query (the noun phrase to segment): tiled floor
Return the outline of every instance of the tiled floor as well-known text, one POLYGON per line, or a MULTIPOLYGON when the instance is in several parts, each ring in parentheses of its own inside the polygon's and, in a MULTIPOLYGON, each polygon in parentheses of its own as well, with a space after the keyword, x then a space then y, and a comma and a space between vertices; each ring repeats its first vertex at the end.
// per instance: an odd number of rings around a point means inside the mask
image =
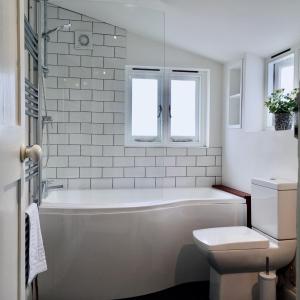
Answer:
POLYGON ((167 299, 174 300, 208 300, 209 298, 209 282, 197 282, 193 283, 189 283, 177 286, 163 291, 151 294, 145 296, 123 299, 124 300, 169 300, 167 299))

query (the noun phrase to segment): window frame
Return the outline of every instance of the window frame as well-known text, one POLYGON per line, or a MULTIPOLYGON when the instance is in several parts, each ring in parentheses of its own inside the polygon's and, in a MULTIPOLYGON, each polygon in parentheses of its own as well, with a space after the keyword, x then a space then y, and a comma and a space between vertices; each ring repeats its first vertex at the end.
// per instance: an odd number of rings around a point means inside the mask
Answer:
MULTIPOLYGON (((299 86, 297 78, 298 78, 298 66, 297 68, 299 57, 298 59, 298 54, 296 50, 293 49, 289 50, 289 51, 277 56, 273 58, 269 57, 266 61, 266 79, 265 98, 269 97, 273 91, 279 88, 279 80, 277 75, 277 79, 276 77, 276 72, 279 76, 280 71, 275 69, 275 65, 290 58, 291 57, 293 57, 294 61, 294 88, 298 87, 299 86)), ((273 114, 269 113, 267 108, 265 108, 265 128, 271 130, 275 129, 274 128, 274 119, 273 114)))
MULTIPOLYGON (((126 133, 131 132, 132 124, 132 101, 126 101, 127 103, 125 113, 125 143, 128 144, 150 143, 159 144, 161 143, 162 135, 162 116, 159 118, 157 118, 157 136, 152 142, 150 137, 144 136, 133 136, 126 133)), ((163 104, 163 95, 162 82, 163 76, 161 71, 147 71, 147 75, 144 71, 135 70, 133 71, 129 70, 126 70, 126 86, 128 85, 126 93, 127 94, 126 98, 132 99, 132 78, 143 79, 156 79, 158 83, 158 95, 157 101, 158 99, 157 107, 164 105, 163 104)))
POLYGON ((179 68, 168 68, 148 66, 132 66, 130 65, 125 67, 125 85, 126 89, 125 106, 125 146, 142 147, 200 147, 204 148, 208 147, 208 136, 209 128, 208 124, 209 118, 210 76, 210 69, 179 68), (131 135, 132 131, 131 116, 132 118, 132 79, 137 77, 142 78, 156 78, 160 80, 159 86, 160 104, 162 107, 162 112, 161 117, 158 121, 160 122, 160 140, 150 141, 144 140, 137 141, 137 139, 131 135), (183 136, 181 141, 173 141, 171 135, 171 119, 169 115, 169 108, 171 104, 171 80, 175 79, 184 80, 196 80, 196 136, 192 137, 193 141, 183 141, 183 136))
POLYGON ((167 108, 169 116, 167 119, 168 126, 168 133, 167 137, 169 142, 179 143, 184 141, 179 140, 190 139, 192 140, 187 142, 199 142, 200 136, 200 112, 201 100, 196 101, 201 97, 201 77, 183 76, 180 74, 172 74, 166 78, 167 80, 167 91, 168 95, 167 100, 168 104, 168 108, 167 108), (171 88, 172 82, 173 80, 188 81, 195 81, 195 87, 196 91, 195 96, 195 113, 194 111, 195 117, 195 135, 193 136, 172 136, 171 134, 172 120, 172 103, 171 88))
MULTIPOLYGON (((275 89, 279 89, 281 84, 280 80, 282 69, 283 68, 286 66, 290 66, 289 65, 287 61, 289 58, 289 56, 285 58, 287 59, 280 60, 276 62, 278 63, 274 63, 274 81, 273 85, 275 89), (280 65, 277 64, 281 63, 280 64, 280 65)), ((295 71, 295 65, 294 67, 294 73, 295 71)), ((294 61, 294 56, 293 59, 294 61)))

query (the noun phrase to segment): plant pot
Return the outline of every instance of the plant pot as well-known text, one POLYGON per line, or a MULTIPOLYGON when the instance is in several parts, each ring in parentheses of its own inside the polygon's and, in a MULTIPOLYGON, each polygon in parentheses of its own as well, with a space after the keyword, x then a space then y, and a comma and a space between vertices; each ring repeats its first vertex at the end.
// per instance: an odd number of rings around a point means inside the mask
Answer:
POLYGON ((276 131, 283 130, 289 130, 292 128, 293 120, 293 115, 290 113, 275 113, 275 129, 276 131))

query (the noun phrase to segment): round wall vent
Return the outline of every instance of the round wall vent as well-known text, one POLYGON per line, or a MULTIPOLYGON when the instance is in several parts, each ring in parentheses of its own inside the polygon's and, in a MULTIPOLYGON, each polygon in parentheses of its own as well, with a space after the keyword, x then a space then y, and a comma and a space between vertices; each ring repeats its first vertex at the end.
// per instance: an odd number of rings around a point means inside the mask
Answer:
POLYGON ((75 34, 75 49, 83 49, 81 50, 88 49, 92 49, 92 32, 82 32, 76 31, 75 34))

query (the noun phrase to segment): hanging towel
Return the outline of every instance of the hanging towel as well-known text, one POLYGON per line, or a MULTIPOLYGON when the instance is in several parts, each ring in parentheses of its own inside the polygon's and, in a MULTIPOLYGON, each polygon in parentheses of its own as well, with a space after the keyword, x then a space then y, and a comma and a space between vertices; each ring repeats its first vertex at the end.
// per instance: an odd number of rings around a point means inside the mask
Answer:
POLYGON ((28 208, 26 212, 29 215, 30 229, 29 256, 29 270, 28 283, 31 283, 34 278, 35 278, 37 274, 41 273, 47 270, 47 266, 45 254, 40 226, 39 213, 38 209, 37 204, 33 203, 28 208))

